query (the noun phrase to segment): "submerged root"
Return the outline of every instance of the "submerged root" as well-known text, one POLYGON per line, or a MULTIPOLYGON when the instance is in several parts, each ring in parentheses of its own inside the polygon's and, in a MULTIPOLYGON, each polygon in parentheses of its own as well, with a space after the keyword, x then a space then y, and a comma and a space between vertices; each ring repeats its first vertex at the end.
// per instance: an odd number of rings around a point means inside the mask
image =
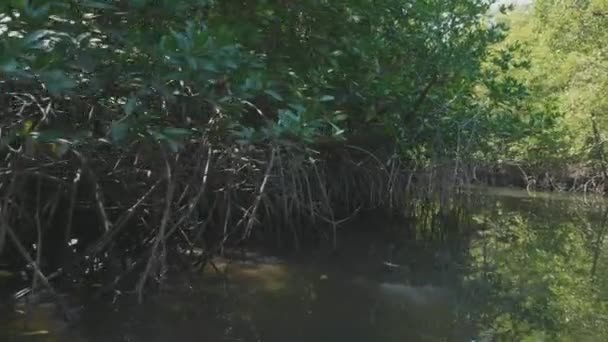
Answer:
POLYGON ((413 209, 408 199, 418 196, 423 198, 438 185, 429 173, 393 156, 386 158, 355 146, 346 146, 334 151, 313 151, 282 144, 264 148, 235 146, 202 140, 173 155, 158 146, 135 146, 132 150, 88 160, 76 151, 71 158, 42 164, 15 153, 8 156, 10 167, 0 174, 0 251, 25 265, 33 263, 26 255, 36 255, 33 278, 42 280, 41 274, 50 274, 42 284, 32 283, 29 287, 49 286, 51 279, 61 285, 61 279, 75 278, 108 291, 117 286, 135 286, 141 300, 148 283, 160 284, 165 276, 184 259, 192 260, 187 265, 199 268, 227 248, 241 245, 247 240, 273 237, 279 245, 297 248, 309 237, 319 238, 337 247, 339 227, 364 210, 381 208, 404 214, 413 209), (10 226, 18 226, 11 241, 4 242, 10 226), (41 186, 42 192, 27 191, 33 186, 41 186), (26 218, 31 211, 37 214, 34 220, 26 218), (55 188, 50 196, 44 189, 55 188), (44 195, 33 199, 31 193, 44 195), (19 248, 16 241, 23 241, 19 248))

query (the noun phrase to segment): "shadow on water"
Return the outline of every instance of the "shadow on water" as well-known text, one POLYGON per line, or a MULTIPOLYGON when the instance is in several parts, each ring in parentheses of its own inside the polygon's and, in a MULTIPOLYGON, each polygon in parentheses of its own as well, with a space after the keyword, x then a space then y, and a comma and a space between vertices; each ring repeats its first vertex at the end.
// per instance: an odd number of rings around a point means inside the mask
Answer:
POLYGON ((185 275, 171 280, 162 293, 138 306, 132 296, 116 296, 105 301, 86 301, 80 322, 73 326, 62 325, 49 305, 32 311, 26 325, 22 313, 4 312, 0 318, 0 341, 261 341, 265 342, 302 341, 385 341, 608 341, 608 256, 603 252, 605 236, 608 231, 608 209, 602 200, 571 196, 528 195, 524 192, 475 190, 441 209, 432 203, 416 203, 410 220, 392 220, 380 215, 364 217, 343 227, 338 250, 334 253, 311 249, 296 256, 273 258, 253 254, 242 260, 216 260, 217 270, 209 269, 204 276, 185 275))

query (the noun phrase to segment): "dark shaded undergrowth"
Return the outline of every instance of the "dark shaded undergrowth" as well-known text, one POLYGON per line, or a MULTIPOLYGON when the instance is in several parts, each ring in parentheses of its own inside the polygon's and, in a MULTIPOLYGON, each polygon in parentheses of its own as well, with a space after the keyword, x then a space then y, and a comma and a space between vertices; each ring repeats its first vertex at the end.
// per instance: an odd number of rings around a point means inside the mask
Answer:
POLYGON ((463 181, 454 170, 417 168, 393 156, 369 151, 353 145, 335 144, 329 146, 305 147, 295 144, 244 145, 215 141, 210 138, 193 139, 176 154, 161 145, 143 143, 119 150, 101 141, 87 146, 98 151, 87 159, 79 149, 72 149, 59 159, 41 151, 34 156, 12 150, 4 155, 8 162, 1 172, 1 243, 3 259, 16 271, 26 269, 31 272, 26 288, 18 296, 28 295, 35 288, 55 293, 55 287, 73 287, 73 283, 95 285, 101 294, 117 287, 135 289, 141 299, 147 288, 158 287, 172 270, 204 266, 213 256, 254 241, 296 250, 303 244, 322 243, 332 246, 337 245, 337 232, 344 223, 362 211, 379 208, 406 216, 413 199, 451 190, 455 180, 463 181))

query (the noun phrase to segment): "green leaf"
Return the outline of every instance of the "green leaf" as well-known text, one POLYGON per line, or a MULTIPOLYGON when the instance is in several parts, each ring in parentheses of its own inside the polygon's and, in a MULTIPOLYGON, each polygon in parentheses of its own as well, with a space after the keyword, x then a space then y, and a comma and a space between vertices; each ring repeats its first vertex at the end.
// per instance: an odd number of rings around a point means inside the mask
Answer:
POLYGON ((330 121, 329 122, 329 123, 332 127, 332 135, 336 137, 339 136, 341 136, 345 131, 345 130, 340 128, 336 125, 330 121))
POLYGON ((146 5, 147 1, 148 0, 130 0, 129 2, 132 6, 137 7, 142 7, 146 5))
POLYGON ((294 113, 290 110, 279 110, 279 125, 286 127, 289 127, 297 125, 301 122, 301 120, 300 116, 294 113))
POLYGON ((224 65, 230 69, 231 69, 235 70, 239 68, 238 67, 237 63, 231 60, 225 60, 224 63, 224 65))
POLYGON ((27 4, 25 7, 24 13, 28 16, 32 18, 44 18, 48 16, 50 9, 50 3, 47 3, 37 8, 31 7, 27 4))
POLYGON ((69 134, 69 132, 63 130, 55 129, 48 129, 48 130, 33 132, 29 135, 38 143, 53 143, 60 139, 65 139, 69 134))
POLYGON ((166 139, 165 141, 167 144, 169 148, 173 153, 177 153, 182 146, 182 145, 175 141, 171 139, 166 139))
POLYGON ((335 98, 334 96, 330 95, 325 95, 320 98, 321 103, 322 102, 329 102, 334 100, 335 98))
POLYGON ((112 141, 115 143, 119 144, 125 141, 129 133, 129 126, 126 122, 122 121, 123 122, 114 122, 112 123, 110 132, 112 141))
POLYGON ((117 9, 115 6, 108 2, 104 1, 85 0, 81 0, 80 4, 81 6, 96 9, 113 9, 111 10, 117 9))
POLYGON ((41 71, 52 67, 61 58, 54 53, 39 53, 31 60, 30 65, 31 69, 41 71))
POLYGON ((51 71, 40 72, 40 79, 45 85, 50 94, 57 95, 63 93, 75 87, 76 83, 72 80, 66 76, 64 72, 59 70, 51 70, 51 71))
POLYGON ((347 120, 348 116, 346 114, 342 113, 338 114, 334 116, 334 121, 336 121, 338 122, 347 120))
POLYGON ((289 104, 287 105, 298 113, 302 113, 306 111, 306 108, 301 104, 289 104))
POLYGON ((61 158, 62 157, 69 151, 70 145, 70 144, 63 142, 58 142, 54 144, 54 151, 57 157, 61 158))
POLYGON ((168 138, 170 139, 179 140, 187 138, 193 135, 193 131, 189 129, 171 127, 167 127, 162 129, 162 134, 168 138))
POLYGON ((11 75, 19 72, 19 65, 17 61, 14 59, 9 59, 5 61, 3 61, 0 65, 0 71, 7 74, 11 75))
POLYGON ((172 30, 171 33, 175 40, 180 50, 185 51, 189 51, 191 47, 191 42, 188 36, 180 32, 177 32, 172 30))
POLYGON ((28 6, 29 1, 27 0, 11 0, 10 3, 10 5, 22 11, 26 9, 28 6))
POLYGON ((37 47, 39 42, 39 41, 52 35, 53 35, 54 31, 48 30, 37 30, 30 33, 23 38, 23 42, 22 43, 25 47, 32 48, 37 47))
POLYGON ((190 69, 195 70, 199 69, 198 68, 198 65, 197 60, 193 57, 188 56, 187 58, 186 56, 186 60, 190 69))
POLYGON ((130 116, 134 111, 136 107, 137 99, 136 97, 132 96, 130 97, 129 97, 123 108, 124 112, 127 116, 130 116))
POLYGON ((163 134, 158 131, 154 130, 148 130, 148 132, 150 135, 150 136, 159 141, 165 140, 167 137, 163 135, 163 134))
POLYGON ((272 90, 268 89, 270 90, 265 90, 265 93, 273 98, 278 101, 283 101, 283 98, 278 93, 273 90, 272 90))
POLYGON ((202 60, 200 63, 202 67, 203 70, 211 72, 218 72, 218 70, 214 63, 209 61, 202 60))
POLYGON ((186 134, 185 130, 177 128, 165 128, 160 132, 156 130, 148 130, 149 134, 157 141, 161 143, 166 143, 170 150, 175 153, 178 152, 182 145, 177 141, 186 134))

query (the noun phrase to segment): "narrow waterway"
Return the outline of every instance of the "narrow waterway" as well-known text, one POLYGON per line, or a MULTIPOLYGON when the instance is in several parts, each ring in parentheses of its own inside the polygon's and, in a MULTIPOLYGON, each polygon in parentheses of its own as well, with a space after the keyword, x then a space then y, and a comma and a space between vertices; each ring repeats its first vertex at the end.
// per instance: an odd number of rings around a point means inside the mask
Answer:
POLYGON ((608 208, 603 200, 575 195, 532 194, 508 189, 484 189, 455 200, 441 210, 429 203, 416 206, 411 219, 389 219, 380 215, 367 216, 341 227, 338 251, 310 250, 288 256, 251 251, 237 260, 215 259, 216 270, 207 268, 203 275, 187 275, 171 279, 163 292, 138 306, 134 297, 125 294, 85 303, 76 324, 69 326, 59 320, 52 305, 44 305, 26 315, 18 306, 0 316, 0 341, 163 342, 176 341, 344 342, 439 341, 604 341, 608 339, 608 257, 604 244, 608 223, 608 208))

